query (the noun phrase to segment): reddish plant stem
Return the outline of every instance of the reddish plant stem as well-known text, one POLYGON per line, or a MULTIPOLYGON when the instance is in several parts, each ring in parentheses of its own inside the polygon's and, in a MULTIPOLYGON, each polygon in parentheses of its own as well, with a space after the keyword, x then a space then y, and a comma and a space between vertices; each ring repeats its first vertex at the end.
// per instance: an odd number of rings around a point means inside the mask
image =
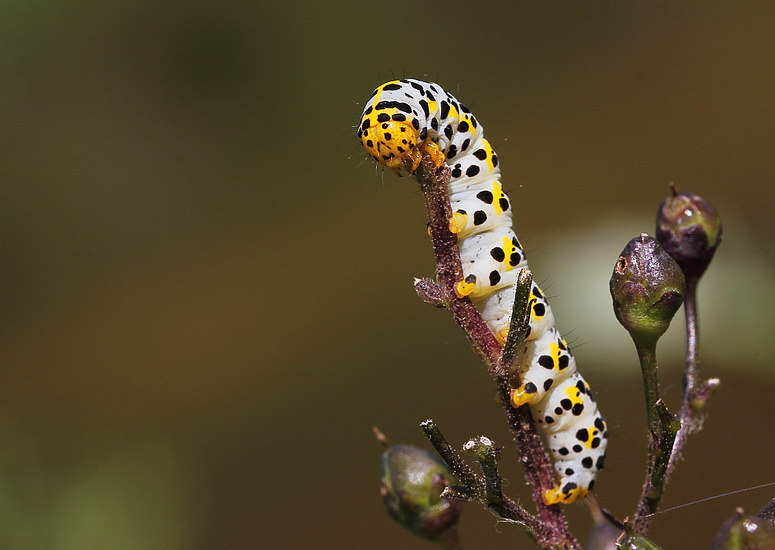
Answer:
POLYGON ((447 186, 450 178, 450 169, 446 165, 436 168, 425 158, 414 174, 424 195, 437 268, 437 276, 443 303, 464 331, 474 348, 481 356, 489 372, 496 380, 499 395, 520 455, 521 461, 537 507, 540 520, 548 529, 548 536, 540 533, 535 533, 538 543, 545 547, 581 550, 581 546, 570 532, 560 505, 547 506, 543 500, 543 493, 554 486, 554 477, 551 462, 544 448, 528 407, 524 406, 514 409, 510 404, 511 381, 502 374, 510 367, 501 363, 502 347, 471 301, 457 296, 454 285, 463 278, 457 237, 449 231, 449 221, 452 215, 447 186))
POLYGON ((680 420, 681 427, 677 433, 667 467, 665 484, 673 470, 692 427, 694 421, 693 416, 694 409, 692 403, 697 381, 697 365, 698 331, 696 303, 696 292, 698 280, 694 278, 687 278, 684 305, 686 336, 686 361, 683 376, 683 395, 681 407, 678 416, 680 420))
POLYGON ((686 280, 686 288, 684 302, 687 347, 686 358, 686 363, 684 373, 684 396, 689 395, 694 392, 697 381, 697 365, 699 337, 698 331, 697 302, 697 292, 698 278, 688 277, 686 280))
POLYGON ((683 383, 683 397, 681 407, 678 415, 681 423, 681 427, 676 436, 666 473, 666 482, 673 470, 689 434, 698 430, 701 422, 698 418, 698 412, 705 404, 714 390, 720 383, 718 379, 711 379, 699 382, 697 368, 699 340, 697 305, 697 288, 699 281, 699 277, 687 277, 684 304, 687 349, 683 383))
POLYGON ((457 297, 454 288, 456 283, 462 279, 462 269, 457 237, 449 231, 449 220, 452 216, 447 187, 450 176, 450 170, 445 164, 436 170, 430 162, 423 161, 415 174, 424 195, 429 224, 429 230, 435 255, 437 276, 444 304, 464 331, 474 348, 482 357, 490 372, 494 375, 501 353, 501 346, 471 301, 457 297))

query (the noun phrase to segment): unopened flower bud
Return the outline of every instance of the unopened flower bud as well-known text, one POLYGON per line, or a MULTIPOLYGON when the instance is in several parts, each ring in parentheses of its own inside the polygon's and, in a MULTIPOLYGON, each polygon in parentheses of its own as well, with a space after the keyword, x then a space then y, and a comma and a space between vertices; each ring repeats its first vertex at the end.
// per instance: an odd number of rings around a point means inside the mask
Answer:
POLYGON ((403 526, 418 536, 435 541, 449 540, 450 536, 456 537, 457 524, 462 507, 460 502, 440 497, 441 493, 447 486, 453 483, 454 475, 438 456, 417 447, 399 444, 390 447, 381 456, 381 492, 384 503, 390 516, 403 526))
POLYGON ((674 194, 663 201, 657 213, 656 237, 667 253, 676 260, 688 279, 698 279, 705 271, 722 239, 723 229, 720 217, 711 204, 701 197, 692 193, 684 192, 677 193, 674 187, 674 194))
POLYGON ((673 317, 682 304, 685 288, 685 280, 682 271, 673 258, 669 256, 655 239, 644 233, 630 241, 617 260, 610 283, 610 288, 615 313, 618 320, 630 334, 637 346, 654 345, 659 338, 667 329, 673 317))
POLYGON ((775 529, 765 520, 756 516, 747 515, 742 509, 738 509, 736 514, 724 523, 721 529, 714 539, 711 550, 772 550, 775 546, 775 529))

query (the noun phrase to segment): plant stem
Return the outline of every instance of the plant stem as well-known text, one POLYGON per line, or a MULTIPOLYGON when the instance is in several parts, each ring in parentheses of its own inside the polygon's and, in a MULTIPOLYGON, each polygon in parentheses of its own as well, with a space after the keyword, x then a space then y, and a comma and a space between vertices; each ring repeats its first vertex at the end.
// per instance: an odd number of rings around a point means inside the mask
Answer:
POLYGON ((492 440, 484 436, 480 436, 469 441, 463 446, 463 450, 470 455, 475 457, 480 465, 485 482, 485 496, 488 502, 497 504, 503 501, 504 496, 502 492, 502 479, 499 474, 498 467, 499 454, 501 449, 496 447, 492 440))
POLYGON ((431 443, 434 447, 440 456, 462 484, 471 492, 471 498, 478 499, 485 493, 485 488, 484 483, 477 474, 473 472, 446 440, 433 420, 428 419, 420 425, 431 443))
POLYGON ((429 162, 424 160, 414 174, 424 195, 429 225, 429 230, 435 255, 438 282, 440 286, 441 298, 445 307, 450 310, 455 320, 461 327, 476 350, 482 357, 489 371, 494 375, 501 353, 501 346, 471 301, 457 297, 453 286, 463 277, 457 237, 449 231, 449 220, 452 215, 447 188, 451 170, 445 165, 437 169, 429 162))
POLYGON ((670 476, 680 455, 681 451, 692 428, 694 407, 692 406, 693 396, 697 382, 697 366, 698 330, 696 300, 697 278, 692 278, 686 280, 686 291, 684 299, 684 305, 686 336, 686 359, 683 377, 683 394, 681 407, 678 415, 681 423, 681 427, 676 435, 673 450, 670 456, 665 477, 670 476))
POLYGON ((659 389, 658 374, 658 365, 656 359, 656 342, 640 346, 637 350, 643 376, 647 413, 648 424, 651 429, 659 428, 659 416, 657 408, 657 404, 661 398, 659 389))
MULTIPOLYGON (((684 300, 684 307, 686 331, 687 350, 686 355, 686 363, 684 373, 684 397, 685 397, 693 392, 697 381, 697 361, 699 340, 697 310, 697 292, 698 278, 691 277, 686 279, 686 290, 684 300)), ((684 398, 684 405, 687 403, 684 398)))
POLYGON ((666 477, 670 476, 680 455, 683 447, 689 434, 693 433, 699 429, 700 421, 697 417, 698 412, 706 403, 713 391, 720 383, 718 379, 709 379, 699 384, 697 366, 699 343, 697 304, 697 288, 699 281, 699 277, 687 277, 684 304, 687 349, 683 383, 683 396, 679 416, 681 427, 677 434, 667 468, 666 477))
MULTIPOLYGON (((553 487, 554 481, 552 466, 527 406, 514 409, 510 404, 511 379, 505 374, 511 364, 504 366, 502 360, 503 348, 472 302, 467 298, 459 298, 454 290, 455 284, 463 278, 457 237, 449 231, 449 221, 452 215, 448 190, 450 170, 445 164, 438 168, 425 158, 414 174, 424 195, 431 237, 436 261, 440 303, 447 308, 464 331, 474 348, 481 356, 488 370, 496 381, 498 392, 520 455, 524 470, 533 494, 543 528, 533 534, 537 543, 546 548, 582 550, 579 544, 570 532, 561 507, 557 505, 547 506, 543 500, 543 492, 553 487)), ((434 303, 437 294, 434 289, 434 303)))
POLYGON ((648 467, 640 501, 632 523, 634 532, 644 535, 648 532, 652 516, 658 509, 667 481, 667 470, 675 439, 680 423, 667 409, 660 396, 658 378, 658 366, 656 360, 656 340, 646 343, 636 343, 643 376, 647 412, 648 428, 648 467))
POLYGON ((455 485, 446 488, 442 494, 443 497, 481 503, 495 516, 515 524, 522 528, 536 543, 546 547, 551 545, 545 541, 553 540, 552 528, 507 497, 503 495, 500 489, 501 479, 497 470, 497 460, 493 449, 482 449, 478 458, 484 478, 474 473, 446 440, 435 423, 430 419, 421 423, 421 427, 440 456, 456 475, 463 486, 455 485))

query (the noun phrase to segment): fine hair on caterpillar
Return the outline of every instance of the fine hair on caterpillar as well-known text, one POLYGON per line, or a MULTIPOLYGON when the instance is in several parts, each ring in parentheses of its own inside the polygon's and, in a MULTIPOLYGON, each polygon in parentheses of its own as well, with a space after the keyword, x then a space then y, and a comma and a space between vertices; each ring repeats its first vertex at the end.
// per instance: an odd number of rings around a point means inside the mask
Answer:
MULTIPOLYGON (((425 156, 437 167, 447 164, 451 173, 447 191, 452 212, 448 229, 457 237, 463 276, 454 286, 457 297, 470 299, 499 342, 504 345, 509 333, 517 279, 520 270, 527 267, 525 252, 512 227, 512 205, 500 182, 500 162, 476 118, 463 104, 437 84, 411 79, 389 81, 377 88, 366 103, 358 130, 358 136, 369 155, 380 165, 400 175, 402 170, 413 174, 425 156)), ((585 496, 594 486, 596 475, 603 468, 608 436, 607 426, 597 407, 592 391, 577 369, 571 349, 555 327, 554 316, 543 291, 534 281, 530 289, 530 319, 517 367, 521 383, 510 392, 511 406, 527 405, 551 452, 557 477, 555 486, 543 493, 545 504, 570 503, 585 496)))

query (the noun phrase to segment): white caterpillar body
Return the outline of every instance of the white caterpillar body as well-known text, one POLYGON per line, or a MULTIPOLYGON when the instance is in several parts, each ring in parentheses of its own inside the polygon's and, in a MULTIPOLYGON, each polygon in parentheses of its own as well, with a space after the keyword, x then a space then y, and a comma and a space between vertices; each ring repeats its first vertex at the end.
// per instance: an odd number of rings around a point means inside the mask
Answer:
MULTIPOLYGON (((413 173, 426 153, 440 166, 445 161, 453 171, 448 192, 453 213, 449 229, 458 236, 464 278, 456 286, 457 293, 472 300, 498 339, 503 343, 508 333, 517 275, 527 264, 523 250, 512 228, 512 208, 500 184, 500 170, 497 156, 483 134, 481 126, 469 110, 438 85, 411 79, 389 82, 377 88, 364 109, 358 135, 368 152, 378 163, 400 174, 401 167, 413 173)), ((603 467, 608 433, 589 387, 578 372, 570 349, 555 327, 552 312, 541 290, 533 282, 531 319, 519 368, 521 386, 512 392, 512 406, 529 404, 533 417, 549 443, 559 481, 555 488, 545 491, 544 499, 548 504, 569 503, 584 496, 592 489, 597 472, 603 467)))

